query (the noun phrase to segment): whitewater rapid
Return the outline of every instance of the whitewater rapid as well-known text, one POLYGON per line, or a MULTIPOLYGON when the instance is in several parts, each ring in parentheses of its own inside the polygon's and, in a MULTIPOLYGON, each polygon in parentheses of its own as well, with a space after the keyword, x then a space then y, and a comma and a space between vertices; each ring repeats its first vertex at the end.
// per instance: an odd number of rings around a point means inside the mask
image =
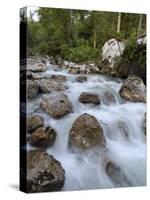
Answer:
MULTIPOLYGON (((146 103, 136 103, 128 102, 122 99, 118 93, 123 81, 120 79, 113 78, 103 75, 87 75, 87 82, 80 83, 75 81, 75 78, 82 74, 74 75, 70 74, 65 70, 60 70, 55 66, 49 65, 48 70, 42 74, 44 77, 48 77, 52 75, 65 75, 67 79, 66 85, 69 87, 64 92, 68 97, 73 106, 73 112, 60 119, 55 119, 51 117, 41 109, 37 109, 42 97, 46 97, 51 94, 44 94, 33 100, 29 100, 27 106, 28 114, 43 116, 45 126, 50 126, 56 130, 57 134, 56 140, 53 146, 47 149, 47 152, 61 162, 62 167, 65 169, 65 183, 62 190, 76 190, 89 189, 108 188, 132 186, 141 186, 146 185, 146 140, 143 131, 143 117, 146 110, 146 103), (96 117, 103 129, 104 135, 106 139, 106 148, 104 149, 99 148, 88 150, 85 152, 73 152, 68 147, 69 132, 75 119, 83 113, 87 113, 96 117), (123 173, 126 178, 120 177, 119 181, 115 182, 107 175, 104 162, 110 160, 120 167, 123 173), (82 92, 87 92, 97 94, 101 100, 101 105, 86 104, 86 105, 79 102, 78 98, 82 92), (105 92, 111 93, 115 98, 115 103, 110 101, 110 104, 106 105, 104 95, 105 92)), ((32 147, 28 144, 28 149, 35 149, 32 147)))

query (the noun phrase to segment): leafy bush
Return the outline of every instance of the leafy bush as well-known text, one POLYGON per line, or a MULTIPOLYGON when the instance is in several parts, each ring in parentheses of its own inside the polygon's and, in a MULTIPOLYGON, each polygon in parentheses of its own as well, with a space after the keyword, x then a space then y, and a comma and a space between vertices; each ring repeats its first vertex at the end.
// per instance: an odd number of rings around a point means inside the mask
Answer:
POLYGON ((75 62, 80 63, 85 62, 94 61, 98 58, 99 54, 99 50, 98 49, 94 49, 91 47, 84 45, 85 46, 80 46, 72 48, 68 48, 65 53, 65 59, 75 62))

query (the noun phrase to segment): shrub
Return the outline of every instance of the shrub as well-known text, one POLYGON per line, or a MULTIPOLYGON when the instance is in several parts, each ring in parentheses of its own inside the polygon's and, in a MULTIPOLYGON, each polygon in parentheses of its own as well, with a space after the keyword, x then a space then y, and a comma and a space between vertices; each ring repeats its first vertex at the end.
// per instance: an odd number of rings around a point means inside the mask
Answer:
POLYGON ((66 50, 65 57, 65 59, 67 59, 71 61, 79 63, 86 62, 93 62, 91 61, 95 62, 99 55, 99 51, 98 49, 94 49, 91 47, 84 45, 81 46, 72 48, 68 48, 68 50, 66 50))

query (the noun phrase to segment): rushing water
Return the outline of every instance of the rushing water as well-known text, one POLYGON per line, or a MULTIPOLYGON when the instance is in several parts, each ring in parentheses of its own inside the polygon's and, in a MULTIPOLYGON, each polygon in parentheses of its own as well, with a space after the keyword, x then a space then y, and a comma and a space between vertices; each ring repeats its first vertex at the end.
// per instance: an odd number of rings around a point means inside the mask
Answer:
MULTIPOLYGON (((43 76, 60 75, 66 75, 68 88, 64 93, 66 93, 73 106, 73 110, 74 112, 67 115, 61 119, 54 119, 37 107, 41 101, 41 97, 40 97, 28 102, 28 113, 37 114, 44 118, 45 127, 49 125, 55 129, 57 133, 57 137, 53 147, 47 149, 47 152, 52 155, 58 160, 60 161, 65 171, 65 184, 62 190, 74 190, 89 189, 106 188, 132 186, 141 186, 146 184, 146 145, 145 136, 143 132, 143 116, 146 111, 146 105, 143 103, 133 103, 125 101, 121 98, 118 92, 122 84, 122 80, 118 79, 113 79, 103 75, 86 75, 89 81, 82 83, 76 82, 75 78, 80 75, 71 75, 65 70, 58 70, 56 66, 49 65, 48 70, 42 74, 43 76), (103 129, 106 140, 106 149, 92 149, 85 152, 72 152, 68 147, 68 140, 69 132, 75 119, 83 113, 87 113, 96 117, 103 129), (85 91, 96 94, 101 98, 101 105, 83 104, 78 101, 78 99, 80 94, 85 91), (121 172, 119 175, 119 181, 114 181, 107 175, 104 164, 107 160, 110 160, 121 168, 121 172), (110 101, 110 104, 106 104, 106 100, 104 96, 105 91, 111 93, 115 98, 116 103, 110 101)), ((29 144, 28 149, 32 148, 29 144)), ((43 97, 51 94, 45 95, 43 97)))

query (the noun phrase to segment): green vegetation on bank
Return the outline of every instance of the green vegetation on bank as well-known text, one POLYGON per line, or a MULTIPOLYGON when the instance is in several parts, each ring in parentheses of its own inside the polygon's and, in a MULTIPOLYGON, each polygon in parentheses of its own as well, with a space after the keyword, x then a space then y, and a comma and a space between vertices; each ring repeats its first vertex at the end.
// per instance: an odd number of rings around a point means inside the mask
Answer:
POLYGON ((69 60, 80 63, 81 62, 97 62, 100 58, 100 52, 105 41, 109 39, 114 37, 119 40, 123 40, 127 46, 125 54, 131 59, 135 56, 133 50, 135 47, 135 42, 138 35, 145 31, 146 17, 145 15, 124 13, 109 12, 91 11, 67 9, 57 9, 41 8, 37 10, 39 17, 39 21, 33 21, 32 14, 28 20, 27 38, 28 46, 28 55, 37 55, 35 54, 44 55, 52 55, 54 56, 59 55, 63 58, 69 60))

